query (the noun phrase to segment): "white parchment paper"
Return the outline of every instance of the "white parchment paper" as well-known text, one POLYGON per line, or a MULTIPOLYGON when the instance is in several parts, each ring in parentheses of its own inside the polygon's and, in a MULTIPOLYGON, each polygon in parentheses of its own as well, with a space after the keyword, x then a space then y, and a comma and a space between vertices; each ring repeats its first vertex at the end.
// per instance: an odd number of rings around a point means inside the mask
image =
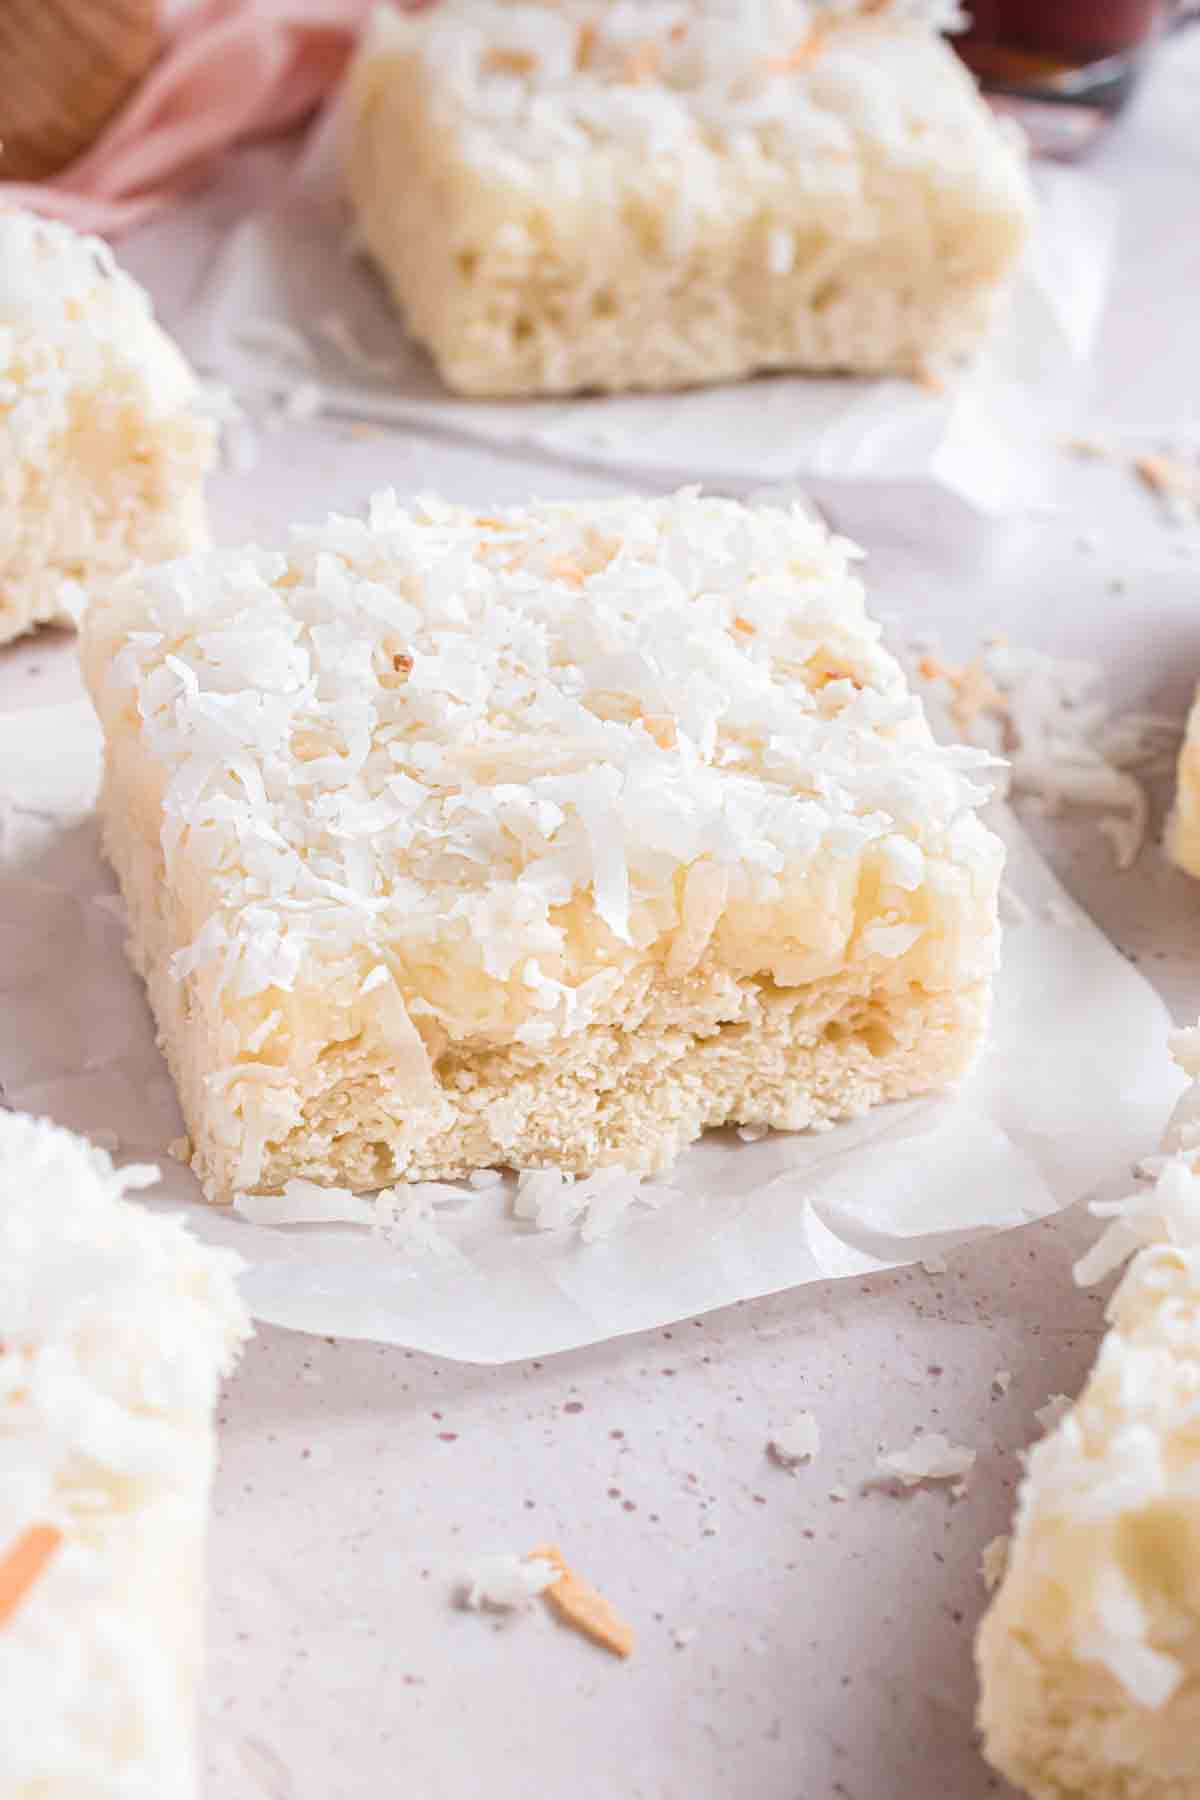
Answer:
POLYGON ((178 333, 192 356, 249 404, 315 386, 326 411, 384 423, 414 424, 554 458, 670 479, 719 482, 725 488, 797 480, 813 484, 935 482, 975 509, 989 514, 1038 496, 1044 487, 1045 451, 1093 344, 1111 267, 1116 209, 1110 191, 1070 168, 1037 168, 1040 214, 1005 328, 991 349, 942 394, 905 381, 773 377, 683 393, 537 401, 468 401, 446 391, 426 354, 408 342, 382 283, 366 260, 349 252, 350 220, 339 187, 336 164, 337 115, 331 112, 317 126, 296 171, 274 205, 236 227, 178 333), (264 342, 263 323, 296 331, 313 350, 310 367, 289 359, 264 342), (362 358, 345 356, 327 334, 331 317, 358 348, 362 358))
MULTIPOLYGON (((358 1226, 261 1227, 201 1203, 191 1174, 168 1158, 155 1197, 182 1206, 200 1236, 236 1248, 248 1262, 244 1292, 258 1319, 302 1330, 399 1343, 464 1361, 499 1362, 563 1350, 815 1280, 866 1273, 934 1254, 1070 1204, 1155 1144, 1182 1081, 1166 1057, 1167 1012, 1151 988, 1071 902, 1006 814, 1000 817, 1011 842, 1010 882, 1031 916, 1008 930, 991 1039, 976 1071, 960 1095, 890 1107, 821 1135, 773 1134, 753 1144, 716 1132, 687 1153, 669 1179, 674 1193, 657 1211, 632 1210, 606 1240, 586 1244, 572 1228, 544 1233, 511 1218, 511 1185, 475 1192, 439 1209, 436 1247, 407 1251, 358 1226)), ((158 1160, 183 1128, 141 987, 125 961, 123 908, 101 854, 93 805, 99 770, 99 729, 85 701, 0 715, 0 1077, 10 1103, 97 1137, 124 1160, 158 1160)))

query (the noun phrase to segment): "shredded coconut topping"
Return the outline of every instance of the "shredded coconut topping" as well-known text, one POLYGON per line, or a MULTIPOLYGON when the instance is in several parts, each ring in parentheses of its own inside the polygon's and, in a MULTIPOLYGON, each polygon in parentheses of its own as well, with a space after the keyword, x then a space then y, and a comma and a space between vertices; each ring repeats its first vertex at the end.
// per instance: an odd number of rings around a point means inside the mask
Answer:
POLYGON ((1094 1216, 1110 1221, 1097 1243, 1077 1263, 1073 1274, 1079 1286, 1088 1286, 1100 1281, 1145 1245, 1167 1244, 1191 1251, 1200 1251, 1200 1180, 1189 1155, 1163 1158, 1152 1186, 1143 1187, 1121 1200, 1092 1202, 1089 1209, 1094 1216))
MULTIPOLYGON (((5 439, 4 454, 34 464, 44 461, 52 444, 67 432, 78 391, 100 394, 115 364, 126 382, 135 382, 138 408, 147 419, 162 419, 200 398, 198 383, 177 348, 155 323, 150 298, 143 288, 119 267, 105 242, 19 209, 0 210, 0 413, 5 439)), ((129 391, 122 392, 119 403, 129 405, 129 391)))
POLYGON ((801 1464, 815 1457, 820 1447, 820 1432, 817 1420, 809 1411, 799 1413, 785 1426, 773 1434, 768 1446, 768 1451, 772 1459, 785 1469, 794 1470, 801 1464))
POLYGON ((559 1578, 559 1571, 551 1561, 540 1557, 520 1557, 513 1553, 498 1553, 477 1559, 462 1587, 462 1602, 470 1610, 511 1611, 525 1606, 559 1578))
POLYGON ((907 1448, 882 1453, 877 1457, 876 1466, 883 1476, 898 1479, 906 1487, 914 1487, 925 1481, 957 1480, 973 1468, 976 1458, 976 1451, 953 1444, 941 1433, 918 1434, 907 1448))
POLYGON ((246 549, 163 566, 126 585, 89 614, 87 655, 93 691, 108 721, 135 713, 154 781, 162 780, 164 879, 187 896, 196 936, 174 959, 180 980, 202 970, 225 1004, 254 1017, 253 1061, 211 1075, 214 1107, 235 1079, 271 1069, 302 1031, 305 981, 393 1047, 414 1093, 433 1092, 430 1055, 452 1040, 546 1045, 604 1018, 654 946, 681 979, 717 948, 724 967, 794 985, 866 957, 935 984, 987 976, 995 942, 970 940, 953 924, 956 896, 993 887, 1001 849, 975 818, 983 752, 934 744, 921 709, 867 617, 851 551, 799 509, 755 509, 686 492, 667 500, 543 506, 482 516, 428 500, 406 511, 389 492, 374 499, 368 516, 294 531, 284 552, 246 549))
MULTIPOLYGON (((620 0, 599 7, 591 0, 529 4, 514 0, 442 0, 438 7, 414 18, 382 6, 372 24, 367 57, 417 49, 424 61, 436 110, 463 127, 467 160, 487 161, 500 177, 523 184, 539 177, 554 162, 554 180, 569 180, 573 155, 606 143, 666 156, 725 145, 744 153, 768 153, 781 134, 813 148, 808 177, 814 185, 846 185, 849 178, 838 160, 852 154, 858 137, 887 143, 909 160, 931 165, 952 144, 963 147, 989 128, 967 72, 951 69, 932 97, 925 82, 904 79, 925 51, 929 32, 958 27, 965 17, 953 0, 696 0, 620 0)), ((770 250, 772 268, 786 267, 790 250, 779 240, 770 250)))

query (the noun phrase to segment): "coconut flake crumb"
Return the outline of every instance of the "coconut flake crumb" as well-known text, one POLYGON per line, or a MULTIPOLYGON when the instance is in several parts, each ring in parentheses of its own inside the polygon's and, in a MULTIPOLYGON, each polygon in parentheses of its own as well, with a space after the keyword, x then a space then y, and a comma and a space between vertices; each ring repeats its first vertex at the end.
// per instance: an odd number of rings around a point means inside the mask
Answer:
POLYGON ((672 1632, 672 1644, 678 1650, 688 1647, 697 1638, 697 1629, 692 1627, 676 1628, 672 1632))
POLYGON ((469 1187, 479 1190, 491 1189, 502 1184, 504 1179, 503 1174, 497 1169, 479 1169, 471 1172, 467 1178, 469 1187))
POLYGON ((933 1277, 945 1275, 948 1271, 948 1265, 944 1258, 936 1255, 921 1259, 920 1264, 925 1273, 933 1277))
POLYGON ((1002 1581, 1007 1568, 1011 1539, 1008 1534, 1000 1534, 989 1541, 984 1547, 981 1558, 981 1573, 985 1589, 989 1592, 993 1591, 1002 1581))
POLYGON ((1071 1409, 1073 1402, 1069 1397, 1061 1393, 1055 1393, 1039 1408, 1035 1409, 1034 1417, 1044 1434, 1048 1434, 1054 1430, 1071 1409))
POLYGON ((737 1136, 741 1141, 749 1143, 759 1141, 768 1135, 769 1129, 767 1125, 759 1123, 743 1124, 737 1128, 737 1136))
POLYGON ((1107 1224, 1096 1244, 1076 1263, 1073 1273, 1076 1284, 1087 1287, 1103 1279, 1144 1246, 1158 1244, 1185 1251, 1200 1250, 1200 1174, 1197 1153, 1200 1148, 1200 1026, 1174 1032, 1169 1041, 1172 1058, 1192 1083, 1176 1103, 1166 1127, 1160 1154, 1144 1159, 1137 1169, 1152 1179, 1131 1194, 1115 1200, 1091 1202, 1089 1212, 1107 1224))
POLYGON ((972 1469, 976 1460, 976 1452, 953 1444, 941 1433, 917 1434, 907 1448, 881 1453, 876 1460, 876 1467, 885 1477, 897 1479, 906 1487, 914 1487, 925 1481, 958 1480, 972 1469))
POLYGON ((850 1490, 842 1484, 829 1489, 828 1497, 831 1502, 840 1503, 848 1501, 850 1497, 850 1490))
POLYGON ((801 1464, 814 1458, 820 1447, 820 1431, 815 1417, 807 1410, 796 1415, 769 1440, 767 1447, 769 1457, 782 1468, 793 1471, 801 1464))
POLYGON ((526 1606, 558 1579, 558 1569, 547 1557, 536 1554, 523 1558, 514 1553, 500 1553, 479 1558, 460 1587, 460 1603, 469 1610, 512 1611, 526 1606))
POLYGON ((1004 1369, 999 1369, 992 1376, 992 1388, 1000 1396, 1007 1394, 1011 1385, 1013 1377, 1011 1371, 1004 1369))
POLYGON ((1164 1242, 1187 1248, 1200 1247, 1200 1183, 1189 1156, 1170 1156, 1162 1162, 1153 1185, 1121 1200, 1092 1202, 1088 1210, 1095 1216, 1109 1221, 1097 1244, 1076 1263, 1073 1277, 1079 1286, 1092 1286, 1121 1265, 1130 1255, 1148 1243, 1164 1242))
POLYGON ((375 1196, 375 1223, 380 1234, 396 1249, 415 1254, 450 1252, 451 1246, 436 1223, 436 1208, 440 1205, 462 1203, 464 1191, 445 1183, 429 1182, 409 1185, 399 1184, 375 1196))
POLYGON ((608 1236, 635 1202, 656 1208, 667 1189, 648 1187, 644 1176, 615 1165, 576 1179, 557 1169, 520 1171, 513 1206, 513 1217, 532 1223, 537 1230, 558 1230, 575 1225, 586 1243, 608 1236))
POLYGON ((345 1187, 324 1186, 298 1177, 287 1182, 280 1194, 238 1193, 234 1200, 234 1210, 251 1223, 262 1226, 328 1225, 345 1224, 371 1226, 396 1249, 412 1253, 443 1252, 452 1249, 436 1222, 436 1208, 465 1201, 468 1190, 445 1182, 403 1183, 369 1194, 355 1193, 345 1187))
POLYGON ((909 649, 907 661, 914 682, 924 694, 938 732, 1007 757, 1007 790, 1037 804, 1048 817, 1070 806, 1101 811, 1098 828, 1112 845, 1119 868, 1130 868, 1144 844, 1149 813, 1146 791, 1135 771, 1150 773, 1173 765, 1181 730, 1178 721, 1142 711, 1114 716, 1104 694, 1104 675, 1099 665, 1061 659, 993 640, 962 668, 947 663, 926 647, 909 649))
POLYGON ((340 1223, 373 1224, 377 1217, 374 1199, 354 1193, 343 1187, 325 1187, 305 1179, 295 1178, 286 1183, 280 1194, 237 1193, 233 1203, 234 1210, 251 1223, 266 1226, 302 1225, 340 1223))

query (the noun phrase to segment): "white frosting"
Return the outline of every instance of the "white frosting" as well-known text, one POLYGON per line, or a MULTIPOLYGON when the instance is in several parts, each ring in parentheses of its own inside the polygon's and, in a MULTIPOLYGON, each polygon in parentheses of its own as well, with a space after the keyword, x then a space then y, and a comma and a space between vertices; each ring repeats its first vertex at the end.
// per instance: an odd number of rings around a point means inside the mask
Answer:
POLYGON ((233 1280, 236 1258, 199 1247, 178 1224, 124 1198, 157 1178, 153 1169, 114 1170, 108 1154, 47 1123, 0 1110, 0 1563, 32 1528, 49 1527, 62 1536, 44 1569, 0 1627, 0 1792, 9 1800, 53 1794, 57 1800, 182 1800, 194 1792, 192 1716, 202 1623, 201 1560, 212 1453, 211 1415, 219 1380, 249 1328, 233 1280))
POLYGON ((999 846, 975 819, 977 751, 937 747, 897 665, 880 647, 846 546, 798 510, 757 509, 686 493, 665 500, 541 506, 483 518, 429 501, 406 510, 384 493, 368 516, 294 531, 282 554, 246 548, 161 567, 124 586, 89 618, 85 659, 111 747, 161 831, 165 874, 194 930, 174 969, 224 993, 225 1014, 258 1008, 255 1048, 266 1064, 301 1026, 294 1000, 309 986, 390 1038, 422 1092, 422 1036, 544 1044, 597 1018, 623 980, 659 956, 681 977, 711 948, 725 968, 790 984, 817 979, 862 954, 938 987, 987 977, 999 846))

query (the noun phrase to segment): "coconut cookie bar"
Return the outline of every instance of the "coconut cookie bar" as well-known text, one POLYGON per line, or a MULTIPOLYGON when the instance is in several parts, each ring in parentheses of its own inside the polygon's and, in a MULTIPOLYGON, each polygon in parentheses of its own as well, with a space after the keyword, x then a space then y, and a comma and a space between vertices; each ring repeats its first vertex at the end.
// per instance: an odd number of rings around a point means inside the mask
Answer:
POLYGON ((215 426, 198 408, 199 386, 181 354, 155 321, 144 289, 116 266, 107 245, 15 209, 0 212, 0 644, 40 624, 76 618, 90 585, 140 559, 152 561, 183 553, 207 541, 203 482, 215 459, 215 426))
POLYGON ((382 272, 413 336, 430 350, 447 385, 467 395, 513 395, 692 386, 770 369, 921 375, 974 350, 988 330, 1029 231, 1031 195, 1022 147, 984 106, 969 75, 936 32, 957 10, 943 4, 827 4, 790 0, 649 0, 641 6, 606 6, 594 0, 446 0, 412 16, 386 6, 376 14, 349 78, 343 170, 361 241, 382 272))
MULTIPOLYGON (((1170 1162, 1152 1193, 1134 1203, 1142 1216, 1114 1261, 1143 1235, 1158 1238, 1136 1254, 1108 1309, 1110 1327, 1085 1390, 1072 1412, 1030 1452, 1006 1574, 978 1636, 977 1656, 982 1686, 980 1718, 986 1756, 1003 1775, 1039 1800, 1198 1800, 1200 1790, 1200 1183, 1188 1158, 1170 1162)), ((1081 1277, 1097 1279, 1105 1264, 1097 1260, 1081 1277)))
POLYGON ((938 748, 896 662, 882 651, 846 546, 804 514, 685 494, 669 499, 547 505, 489 515, 378 496, 368 516, 294 531, 283 550, 220 553, 144 572, 90 612, 84 634, 85 673, 106 734, 105 836, 130 912, 132 953, 146 980, 209 1197, 280 1187, 292 1175, 363 1190, 400 1178, 458 1177, 480 1166, 663 1169, 704 1127, 746 1121, 796 1129, 951 1082, 968 1064, 987 1016, 1001 847, 975 818, 974 751, 938 748))
POLYGON ((235 1258, 199 1247, 176 1222, 152 1215, 125 1197, 150 1171, 116 1172, 105 1153, 53 1125, 0 1110, 0 1792, 10 1800, 190 1800, 196 1793, 194 1710, 203 1654, 204 1542, 214 1453, 213 1410, 220 1378, 249 1330, 233 1281, 235 1258))

